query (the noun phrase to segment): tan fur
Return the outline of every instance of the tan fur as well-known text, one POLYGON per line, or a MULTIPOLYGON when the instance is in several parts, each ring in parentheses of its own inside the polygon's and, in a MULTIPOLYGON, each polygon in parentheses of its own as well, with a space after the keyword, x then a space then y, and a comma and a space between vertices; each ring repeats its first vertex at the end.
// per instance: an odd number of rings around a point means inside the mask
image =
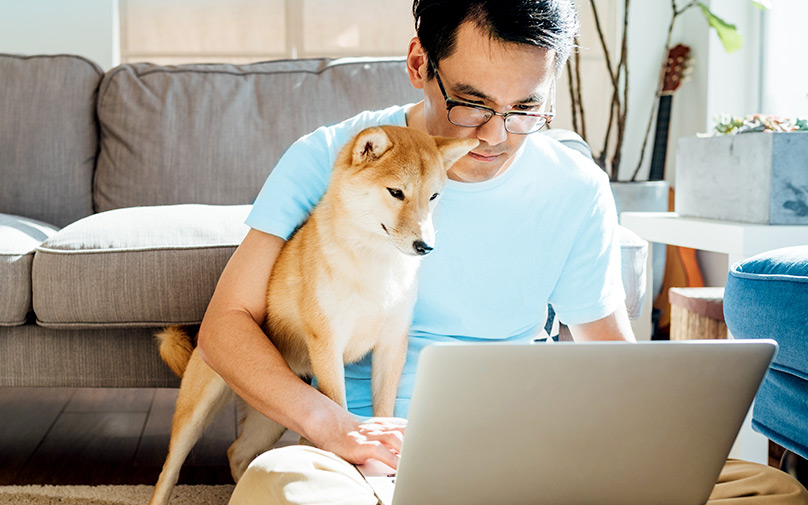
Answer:
MULTIPOLYGON (((437 201, 431 197, 442 191, 448 167, 478 144, 476 139, 435 138, 410 128, 384 126, 365 129, 343 148, 336 161, 328 190, 305 223, 283 247, 274 266, 267 289, 267 317, 264 330, 298 376, 316 376, 320 392, 345 407, 344 364, 358 360, 369 351, 373 351, 372 388, 374 416, 392 417, 399 378, 406 357, 407 336, 416 294, 416 277, 421 256, 435 245, 432 212, 437 201), (388 189, 401 190, 400 198, 388 189)), ((188 334, 175 327, 161 332, 161 357, 183 378, 173 422, 169 454, 149 505, 166 505, 185 457, 213 416, 235 395, 194 349, 188 334)), ((241 420, 242 433, 228 451, 233 477, 237 482, 253 457, 269 449, 286 430, 239 400, 244 413, 241 420)))
POLYGON ((154 336, 158 341, 160 355, 162 359, 178 377, 182 377, 184 374, 194 348, 193 342, 186 328, 179 326, 171 326, 164 329, 154 336))

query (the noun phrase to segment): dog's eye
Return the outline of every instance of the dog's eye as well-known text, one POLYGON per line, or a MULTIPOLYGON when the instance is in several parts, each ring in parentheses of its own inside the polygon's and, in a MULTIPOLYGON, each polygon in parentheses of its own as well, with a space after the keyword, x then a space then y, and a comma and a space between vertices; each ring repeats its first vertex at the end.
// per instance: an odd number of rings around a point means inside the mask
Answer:
POLYGON ((402 191, 398 189, 392 188, 387 188, 388 192, 395 198, 400 200, 404 200, 404 195, 402 191))
POLYGON ((430 200, 435 200, 439 195, 439 193, 437 193, 433 194, 430 198, 430 200))

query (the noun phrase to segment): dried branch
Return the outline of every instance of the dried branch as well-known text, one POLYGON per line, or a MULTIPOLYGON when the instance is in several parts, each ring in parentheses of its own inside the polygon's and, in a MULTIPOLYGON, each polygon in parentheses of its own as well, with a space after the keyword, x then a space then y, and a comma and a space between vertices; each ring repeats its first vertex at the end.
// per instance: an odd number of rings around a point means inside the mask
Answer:
POLYGON ((608 145, 615 119, 619 114, 620 106, 618 102, 619 94, 616 88, 613 88, 612 98, 608 109, 609 113, 606 131, 604 137, 603 147, 597 157, 595 157, 595 162, 612 177, 612 173, 607 169, 606 160, 608 153, 608 145))
MULTIPOLYGON (((623 94, 622 107, 620 107, 620 102, 618 99, 618 109, 616 113, 618 114, 618 120, 617 138, 614 153, 611 162, 611 180, 617 180, 619 173, 619 169, 627 115, 628 103, 629 77, 627 63, 627 29, 629 6, 630 0, 625 0, 624 6, 623 29, 622 39, 621 56, 618 66, 618 83, 622 68, 623 82, 623 94)), ((615 93, 619 93, 619 89, 615 88, 615 93)))
MULTIPOLYGON (((580 72, 581 65, 580 62, 580 52, 576 51, 574 56, 575 60, 576 88, 576 94, 578 101, 578 105, 580 117, 581 127, 580 133, 584 141, 587 142, 587 137, 585 116, 583 104, 582 82, 580 72)), ((578 46, 576 37, 575 43, 577 48, 578 46)))
POLYGON ((573 64, 569 58, 566 63, 566 67, 568 76, 568 87, 572 109, 572 126, 574 131, 580 131, 578 121, 578 111, 580 107, 575 93, 574 80, 574 76, 572 68, 573 64))
POLYGON ((616 74, 612 69, 611 59, 600 22, 598 13, 595 5, 594 0, 590 0, 597 32, 599 37, 606 61, 607 66, 612 83, 616 89, 618 86, 618 82, 616 74))
POLYGON ((606 132, 603 139, 603 147, 600 152, 595 158, 597 164, 612 177, 612 171, 607 169, 606 162, 609 141, 611 134, 615 113, 615 107, 617 107, 618 115, 620 110, 619 99, 619 80, 618 76, 619 68, 613 70, 611 58, 600 21, 596 6, 594 0, 588 0, 592 9, 596 29, 601 45, 603 51, 607 69, 613 88, 612 100, 609 107, 609 119, 606 132))

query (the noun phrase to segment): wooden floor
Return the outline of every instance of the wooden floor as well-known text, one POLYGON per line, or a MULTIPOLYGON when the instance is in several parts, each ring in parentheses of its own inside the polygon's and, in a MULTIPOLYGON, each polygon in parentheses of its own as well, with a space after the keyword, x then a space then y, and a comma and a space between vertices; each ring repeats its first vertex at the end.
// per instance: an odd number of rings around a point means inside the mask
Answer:
MULTIPOLYGON (((55 485, 78 484, 94 485, 109 484, 155 484, 167 452, 172 417, 178 389, 81 389, 59 388, 0 388, 0 485, 48 484, 55 485)), ((180 476, 180 484, 219 484, 232 483, 225 451, 236 437, 237 419, 235 404, 222 411, 190 454, 180 476)))
MULTIPOLYGON (((177 394, 177 389, 0 388, 0 485, 48 484, 52 485, 155 484, 167 452, 172 417, 177 394)), ((191 452, 180 475, 180 484, 224 484, 232 482, 225 452, 237 434, 237 412, 234 404, 220 413, 191 452)), ((783 449, 771 443, 769 463, 776 467, 783 449)), ((298 437, 290 431, 279 444, 294 443, 298 437)))

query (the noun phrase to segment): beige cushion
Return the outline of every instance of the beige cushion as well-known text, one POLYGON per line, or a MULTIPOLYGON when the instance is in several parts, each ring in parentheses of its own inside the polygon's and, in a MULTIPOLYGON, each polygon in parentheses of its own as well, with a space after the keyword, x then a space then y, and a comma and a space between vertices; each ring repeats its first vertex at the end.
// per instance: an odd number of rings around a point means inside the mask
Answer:
POLYGON ((221 64, 209 65, 159 66, 143 63, 122 65, 105 75, 99 91, 98 114, 101 130, 101 143, 94 190, 96 210, 101 211, 131 206, 191 203, 218 204, 248 204, 253 202, 271 169, 291 142, 321 126, 335 123, 361 112, 421 100, 422 93, 410 85, 403 59, 373 60, 341 59, 308 59, 270 62, 239 66, 221 64))
POLYGON ((0 181, 0 212, 25 216, 62 226, 92 213, 92 179, 98 145, 98 130, 95 112, 98 87, 103 71, 95 64, 81 57, 68 55, 32 56, 0 55, 0 181))
POLYGON ((33 265, 33 307, 39 324, 51 327, 83 327, 116 326, 131 327, 197 323, 201 320, 224 266, 249 229, 243 222, 251 206, 178 205, 121 209, 92 215, 67 226, 37 248, 33 265))
POLYGON ((12 326, 24 324, 32 308, 31 295, 31 268, 35 248, 43 241, 57 232, 58 228, 42 222, 19 216, 0 214, 0 326, 12 326))

